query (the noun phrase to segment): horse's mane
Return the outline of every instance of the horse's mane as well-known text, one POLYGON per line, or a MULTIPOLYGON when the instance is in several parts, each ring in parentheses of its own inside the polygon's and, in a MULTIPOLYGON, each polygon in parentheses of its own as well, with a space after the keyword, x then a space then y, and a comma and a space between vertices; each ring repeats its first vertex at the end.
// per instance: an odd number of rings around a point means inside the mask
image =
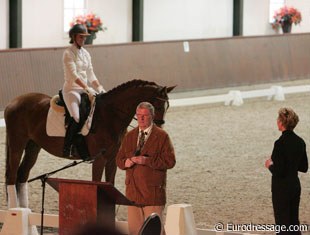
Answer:
POLYGON ((119 85, 106 93, 102 94, 99 95, 98 98, 102 98, 104 97, 105 99, 116 94, 125 90, 129 88, 130 87, 137 87, 154 86, 159 86, 154 82, 148 81, 136 79, 129 81, 124 83, 120 85, 119 85))

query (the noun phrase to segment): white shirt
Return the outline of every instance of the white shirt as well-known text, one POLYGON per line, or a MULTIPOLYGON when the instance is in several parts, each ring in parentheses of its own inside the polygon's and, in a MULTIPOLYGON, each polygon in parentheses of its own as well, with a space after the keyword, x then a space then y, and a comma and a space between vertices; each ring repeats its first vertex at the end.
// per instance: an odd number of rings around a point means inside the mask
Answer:
MULTIPOLYGON (((145 135, 145 139, 144 142, 145 144, 147 140, 150 135, 152 130, 153 125, 152 123, 149 127, 144 130, 145 135)), ((141 132, 142 131, 139 127, 139 133, 137 141, 137 145, 140 144, 138 143, 140 138, 141 132)))
POLYGON ((90 55, 87 50, 83 48, 79 49, 74 45, 72 45, 65 50, 63 55, 64 77, 65 80, 64 87, 65 90, 72 89, 82 89, 79 85, 75 83, 75 80, 79 78, 80 79, 86 84, 89 82, 91 83, 97 79, 93 71, 93 68, 90 55))

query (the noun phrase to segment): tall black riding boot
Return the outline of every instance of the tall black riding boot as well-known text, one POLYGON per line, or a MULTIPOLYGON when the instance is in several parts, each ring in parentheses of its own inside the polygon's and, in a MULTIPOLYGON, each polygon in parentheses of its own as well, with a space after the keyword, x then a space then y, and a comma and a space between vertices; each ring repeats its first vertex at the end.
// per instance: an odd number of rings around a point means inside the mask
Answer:
POLYGON ((79 131, 80 128, 79 123, 75 122, 75 121, 71 116, 71 118, 68 125, 65 137, 64 142, 63 156, 70 156, 71 152, 71 148, 72 148, 73 141, 75 137, 79 131))
POLYGON ((90 157, 87 144, 86 143, 84 136, 80 135, 82 134, 77 134, 76 137, 73 142, 76 147, 78 153, 82 159, 88 161, 86 160, 90 160, 90 157))

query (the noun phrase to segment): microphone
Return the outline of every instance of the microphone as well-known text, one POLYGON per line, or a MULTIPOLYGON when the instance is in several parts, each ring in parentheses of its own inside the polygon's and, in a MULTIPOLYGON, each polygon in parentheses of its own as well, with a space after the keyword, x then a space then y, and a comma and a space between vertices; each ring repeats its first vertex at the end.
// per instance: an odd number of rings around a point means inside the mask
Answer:
MULTIPOLYGON (((141 154, 141 150, 137 149, 139 150, 137 150, 134 152, 134 156, 140 156, 141 154)), ((147 154, 143 154, 144 157, 149 157, 149 155, 147 154)))
POLYGON ((100 156, 105 154, 106 153, 106 149, 104 148, 102 148, 97 154, 90 158, 87 158, 84 160, 83 161, 88 163, 92 163, 100 156), (88 159, 90 160, 87 160, 88 159))
POLYGON ((142 150, 138 149, 134 152, 134 156, 140 156, 141 152, 141 151, 142 150))

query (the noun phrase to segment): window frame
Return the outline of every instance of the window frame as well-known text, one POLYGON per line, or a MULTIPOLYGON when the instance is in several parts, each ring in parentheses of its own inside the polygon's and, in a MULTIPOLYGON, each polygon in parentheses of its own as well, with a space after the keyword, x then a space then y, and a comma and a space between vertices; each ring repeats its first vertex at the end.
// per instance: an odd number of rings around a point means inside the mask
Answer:
POLYGON ((87 12, 87 0, 80 0, 82 3, 82 7, 77 7, 77 2, 74 0, 63 0, 63 32, 66 36, 67 35, 70 29, 69 23, 73 20, 73 18, 79 15, 85 15, 87 12), (70 7, 66 7, 66 1, 70 1, 74 4, 70 7), (72 18, 66 15, 69 15, 65 12, 68 11, 72 11, 72 18), (70 20, 68 19, 71 18, 70 20))
POLYGON ((282 7, 286 4, 286 1, 284 0, 270 0, 269 5, 269 23, 273 23, 273 17, 275 13, 275 11, 279 10, 282 7))

